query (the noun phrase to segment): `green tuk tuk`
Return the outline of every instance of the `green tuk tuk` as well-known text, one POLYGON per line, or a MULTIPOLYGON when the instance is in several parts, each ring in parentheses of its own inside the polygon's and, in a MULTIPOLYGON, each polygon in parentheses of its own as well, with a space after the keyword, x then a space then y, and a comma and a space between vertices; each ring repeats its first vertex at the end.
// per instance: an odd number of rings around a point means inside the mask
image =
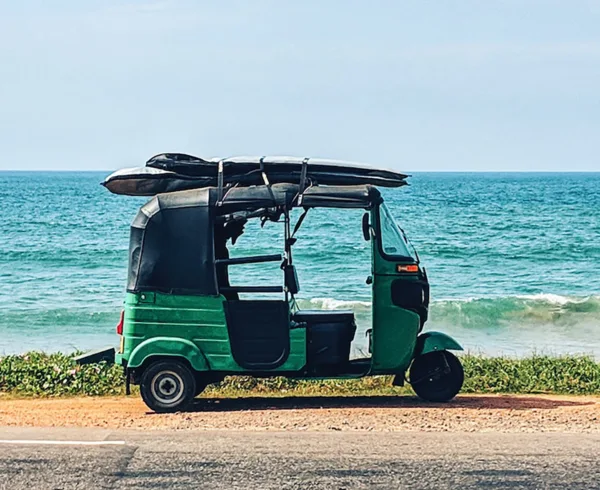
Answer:
POLYGON ((426 273, 373 183, 393 187, 404 185, 406 176, 395 172, 393 186, 384 172, 365 167, 300 160, 276 160, 250 160, 256 167, 242 168, 238 159, 234 174, 221 160, 206 163, 200 172, 191 157, 169 154, 162 161, 139 172, 116 173, 104 183, 111 191, 123 194, 154 195, 138 212, 131 226, 127 288, 124 310, 117 328, 121 344, 113 359, 124 368, 126 383, 138 384, 144 402, 155 412, 183 411, 206 386, 233 374, 261 377, 282 376, 296 378, 348 378, 378 375, 395 375, 394 385, 402 385, 409 370, 408 380, 419 398, 435 402, 450 401, 461 389, 464 376, 460 360, 449 351, 463 348, 447 334, 421 331, 428 317, 429 285, 426 273), (362 223, 356 223, 372 246, 372 275, 366 278, 372 289, 372 328, 368 331, 369 356, 350 360, 350 346, 356 331, 353 311, 297 309, 295 296, 301 290, 292 254, 297 232, 309 210, 315 208, 365 209, 362 223), (284 253, 230 258, 227 245, 243 232, 243 224, 252 218, 283 223, 284 253), (230 285, 228 270, 238 264, 281 262, 281 284, 230 285), (292 228, 292 211, 295 207, 304 211, 292 228), (266 292, 274 295, 276 299, 265 299, 266 292), (215 172, 206 178, 209 168, 215 172))

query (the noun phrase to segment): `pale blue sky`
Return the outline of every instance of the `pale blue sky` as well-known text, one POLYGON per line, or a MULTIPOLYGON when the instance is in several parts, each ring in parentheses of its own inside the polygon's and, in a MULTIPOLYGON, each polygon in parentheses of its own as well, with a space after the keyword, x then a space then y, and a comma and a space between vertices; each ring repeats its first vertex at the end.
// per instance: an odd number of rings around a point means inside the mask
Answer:
POLYGON ((180 1, 0 1, 0 169, 108 169, 140 165, 153 154, 172 150, 206 156, 244 154, 286 154, 350 159, 408 171, 466 170, 497 170, 600 171, 600 1, 412 1, 180 1))

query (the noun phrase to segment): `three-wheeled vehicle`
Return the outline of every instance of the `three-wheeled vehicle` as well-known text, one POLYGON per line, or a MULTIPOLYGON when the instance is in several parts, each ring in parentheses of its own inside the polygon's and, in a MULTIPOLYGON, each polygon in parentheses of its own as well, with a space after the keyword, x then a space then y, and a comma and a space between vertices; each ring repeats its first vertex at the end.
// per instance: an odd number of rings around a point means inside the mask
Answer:
MULTIPOLYGON (((324 178, 328 185, 317 182, 325 167, 312 170, 307 159, 295 161, 298 170, 287 179, 274 171, 270 180, 264 157, 256 170, 262 182, 250 179, 242 184, 225 171, 221 159, 216 165, 216 179, 190 185, 188 170, 168 169, 171 192, 158 192, 139 211, 131 226, 126 304, 117 328, 121 343, 114 360, 124 367, 128 391, 130 383, 139 384, 143 400, 154 412, 182 411, 206 386, 230 375, 249 375, 259 377, 283 376, 297 378, 344 378, 395 374, 394 384, 403 385, 406 376, 419 398, 438 403, 452 399, 461 389, 464 375, 460 360, 449 350, 463 350, 455 340, 440 332, 421 332, 428 316, 429 286, 427 275, 375 186, 369 184, 349 185, 354 182, 380 182, 381 175, 358 173, 356 178, 324 178), (298 310, 294 297, 301 290, 292 254, 296 234, 306 214, 311 208, 365 209, 362 224, 363 237, 371 243, 373 274, 366 279, 372 288, 372 328, 368 331, 369 357, 350 360, 350 350, 356 329, 353 311, 298 310), (275 254, 231 258, 227 250, 227 241, 242 234, 242 224, 251 219, 279 221, 283 223, 284 251, 275 254), (237 265, 273 261, 281 262, 281 284, 242 286, 229 284, 228 269, 237 265), (292 224, 292 209, 303 208, 302 216, 292 224), (261 299, 271 292, 276 299, 261 299)), ((160 179, 130 173, 105 181, 107 187, 117 182, 123 194, 155 194, 160 179)), ((171 162, 193 166, 191 161, 170 155, 171 162)))

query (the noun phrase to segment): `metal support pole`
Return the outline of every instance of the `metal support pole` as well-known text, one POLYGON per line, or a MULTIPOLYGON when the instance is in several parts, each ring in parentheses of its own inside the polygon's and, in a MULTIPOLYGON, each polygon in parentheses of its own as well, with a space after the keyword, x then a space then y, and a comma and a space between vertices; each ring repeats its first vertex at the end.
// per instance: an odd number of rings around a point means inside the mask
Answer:
POLYGON ((126 367, 125 370, 125 387, 126 393, 125 391, 126 396, 129 396, 131 393, 130 382, 131 384, 131 376, 130 369, 126 367))
MULTIPOLYGON (((284 211, 284 227, 285 247, 285 251, 286 255, 285 260, 286 266, 292 265, 292 256, 290 238, 291 240, 290 217, 289 212, 287 208, 284 211)), ((285 287, 285 299, 286 303, 289 303, 289 292, 287 287, 285 287)), ((284 267, 284 277, 285 279, 286 270, 284 267)))

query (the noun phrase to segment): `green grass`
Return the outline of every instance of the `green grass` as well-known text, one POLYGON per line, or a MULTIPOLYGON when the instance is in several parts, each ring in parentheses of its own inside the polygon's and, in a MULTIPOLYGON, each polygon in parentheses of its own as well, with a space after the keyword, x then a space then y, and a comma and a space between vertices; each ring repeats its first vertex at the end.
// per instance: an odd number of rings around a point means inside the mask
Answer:
MULTIPOLYGON (((582 394, 600 394, 600 364, 590 357, 582 356, 556 356, 536 355, 520 359, 500 357, 485 357, 467 354, 461 356, 465 371, 465 382, 462 393, 515 393, 582 394)), ((58 354, 30 353, 0 358, 0 395, 4 398, 8 396, 32 396, 115 395, 124 393, 122 369, 114 365, 100 364, 80 367, 74 365, 71 355, 58 354)), ((311 395, 379 395, 409 393, 410 387, 397 388, 391 386, 392 377, 386 376, 371 377, 354 380, 294 380, 283 378, 256 379, 251 377, 229 377, 219 385, 208 387, 206 394, 210 396, 233 396, 256 395, 260 396, 311 395)))

